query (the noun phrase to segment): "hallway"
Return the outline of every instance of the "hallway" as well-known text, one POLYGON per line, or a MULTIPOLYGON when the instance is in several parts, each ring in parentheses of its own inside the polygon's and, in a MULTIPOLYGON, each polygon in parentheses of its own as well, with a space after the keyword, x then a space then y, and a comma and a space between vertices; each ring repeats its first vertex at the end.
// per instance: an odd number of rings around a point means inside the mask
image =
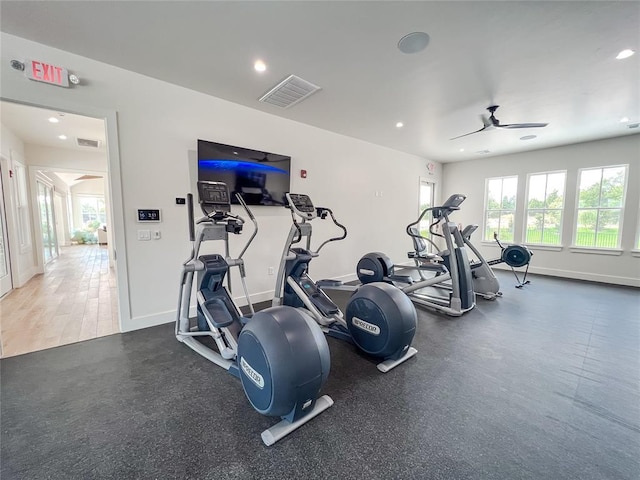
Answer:
POLYGON ((0 334, 3 358, 112 334, 119 333, 116 283, 114 271, 108 267, 108 248, 97 245, 75 245, 61 248, 59 257, 48 264, 43 275, 36 275, 23 287, 12 291, 0 301, 0 334))

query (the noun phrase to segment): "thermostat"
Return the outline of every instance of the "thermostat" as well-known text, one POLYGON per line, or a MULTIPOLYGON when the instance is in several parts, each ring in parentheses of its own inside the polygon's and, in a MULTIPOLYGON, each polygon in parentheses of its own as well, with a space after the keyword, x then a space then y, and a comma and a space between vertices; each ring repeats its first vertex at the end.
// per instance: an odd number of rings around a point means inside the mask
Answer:
POLYGON ((160 209, 137 209, 137 222, 160 222, 161 220, 160 213, 160 209))

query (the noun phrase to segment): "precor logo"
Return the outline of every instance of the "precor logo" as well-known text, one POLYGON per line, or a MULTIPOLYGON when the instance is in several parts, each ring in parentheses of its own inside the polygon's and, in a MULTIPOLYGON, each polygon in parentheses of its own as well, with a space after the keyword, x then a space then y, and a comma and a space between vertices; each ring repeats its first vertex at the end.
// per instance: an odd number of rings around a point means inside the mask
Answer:
POLYGON ((241 369, 249 379, 255 383, 258 388, 263 389, 264 387, 264 380, 262 376, 255 370, 251 367, 249 363, 245 361, 245 360, 242 356, 240 360, 241 369))
POLYGON ((376 325, 367 322, 354 316, 352 320, 353 325, 371 334, 376 336, 380 334, 380 328, 376 325))

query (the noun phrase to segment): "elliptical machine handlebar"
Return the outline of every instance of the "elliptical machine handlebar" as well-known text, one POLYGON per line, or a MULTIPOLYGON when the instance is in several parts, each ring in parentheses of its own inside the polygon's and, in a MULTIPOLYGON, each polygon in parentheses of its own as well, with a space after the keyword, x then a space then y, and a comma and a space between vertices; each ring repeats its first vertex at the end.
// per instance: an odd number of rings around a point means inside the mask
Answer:
POLYGON ((296 216, 302 218, 303 224, 316 218, 325 219, 329 215, 336 226, 342 230, 342 235, 330 238, 324 241, 315 251, 311 251, 309 244, 307 248, 313 256, 317 256, 321 249, 328 243, 345 239, 347 236, 347 230, 345 226, 338 222, 332 210, 326 207, 315 207, 308 195, 287 193, 286 195, 287 203, 285 207, 291 210, 292 221, 296 228, 298 233, 297 237, 292 240, 292 245, 299 242, 302 238, 302 234, 296 216))
MULTIPOLYGON (((410 237, 423 240, 430 243, 434 248, 438 249, 437 245, 430 239, 421 235, 413 233, 412 228, 419 224, 427 213, 428 212, 432 212, 432 216, 435 221, 429 225, 429 231, 432 236, 443 237, 443 236, 435 231, 434 227, 439 224, 442 220, 448 221, 448 215, 454 211, 459 210, 462 203, 466 198, 466 196, 462 194, 453 194, 440 206, 430 207, 422 211, 418 219, 406 227, 406 232, 410 237)), ((419 229, 414 229, 419 233, 419 229)))

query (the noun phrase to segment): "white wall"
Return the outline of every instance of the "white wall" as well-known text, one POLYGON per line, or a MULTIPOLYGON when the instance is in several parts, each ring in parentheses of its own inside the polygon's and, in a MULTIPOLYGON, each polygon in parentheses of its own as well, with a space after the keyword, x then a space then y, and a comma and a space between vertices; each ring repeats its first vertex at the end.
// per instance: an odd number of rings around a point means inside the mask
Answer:
MULTIPOLYGON (((31 240, 30 245, 23 251, 19 250, 18 229, 18 220, 15 214, 16 189, 15 182, 17 177, 8 175, 10 170, 15 170, 14 162, 18 161, 27 169, 25 157, 25 145, 14 133, 2 124, 0 124, 1 129, 0 144, 0 151, 2 155, 2 170, 6 201, 5 206, 7 217, 13 284, 14 288, 22 287, 36 272, 35 245, 33 238, 33 225, 29 225, 31 240)), ((31 204, 27 207, 31 212, 31 204)), ((27 181, 27 190, 29 186, 27 181)))
MULTIPOLYGON (((118 247, 118 261, 122 260, 121 250, 126 247, 131 318, 121 319, 124 331, 173 320, 175 314, 180 268, 190 251, 185 207, 175 204, 175 197, 183 197, 190 189, 188 152, 195 149, 197 138, 285 154, 292 157, 292 190, 308 193, 318 205, 332 208, 340 221, 349 229, 349 237, 339 244, 327 246, 312 266, 312 275, 318 278, 352 275, 359 256, 371 250, 387 251, 393 258, 405 259, 410 245, 403 230, 417 215, 419 176, 429 176, 423 159, 284 119, 9 35, 2 34, 2 65, 14 58, 34 58, 64 66, 86 81, 85 85, 64 89, 27 80, 21 73, 10 69, 1 69, 2 94, 5 98, 78 113, 94 110, 117 111, 118 139, 124 210, 124 245, 118 247), (136 208, 160 208, 163 222, 152 226, 136 223, 136 208), (137 242, 138 229, 157 229, 161 231, 161 241, 137 242), (300 168, 308 171, 308 179, 299 178, 300 168)), ((276 278, 267 275, 268 266, 277 267, 283 243, 289 230, 290 216, 285 209, 261 207, 254 210, 260 225, 258 238, 246 256, 249 288, 256 300, 268 299, 276 278)), ((433 180, 438 181, 441 166, 437 165, 433 180)), ((236 244, 231 253, 238 253, 241 245, 236 244)), ((319 237, 326 230, 318 228, 319 237)))
MULTIPOLYGON (((105 153, 97 152, 84 151, 29 144, 25 144, 25 155, 29 165, 44 167, 42 170, 49 168, 63 172, 67 171, 72 172, 103 173, 107 173, 107 157, 105 153)), ((5 89, 3 88, 2 92, 4 96, 5 89)))
MULTIPOLYGON (((640 258, 633 252, 640 216, 640 134, 524 153, 493 157, 478 160, 445 164, 443 176, 443 192, 444 198, 453 193, 460 193, 468 195, 460 211, 453 214, 450 220, 464 224, 475 223, 482 226, 484 206, 484 178, 518 175, 518 193, 516 217, 515 243, 523 243, 526 182, 528 173, 562 170, 567 172, 562 239, 563 247, 559 252, 532 247, 534 254, 530 271, 536 273, 628 285, 640 286, 640 258), (620 255, 609 255, 570 251, 574 226, 578 170, 581 168, 629 164, 627 191, 623 222, 621 247, 623 251, 620 255)), ((486 244, 480 245, 481 227, 472 239, 486 258, 499 257, 499 248, 486 244)))

